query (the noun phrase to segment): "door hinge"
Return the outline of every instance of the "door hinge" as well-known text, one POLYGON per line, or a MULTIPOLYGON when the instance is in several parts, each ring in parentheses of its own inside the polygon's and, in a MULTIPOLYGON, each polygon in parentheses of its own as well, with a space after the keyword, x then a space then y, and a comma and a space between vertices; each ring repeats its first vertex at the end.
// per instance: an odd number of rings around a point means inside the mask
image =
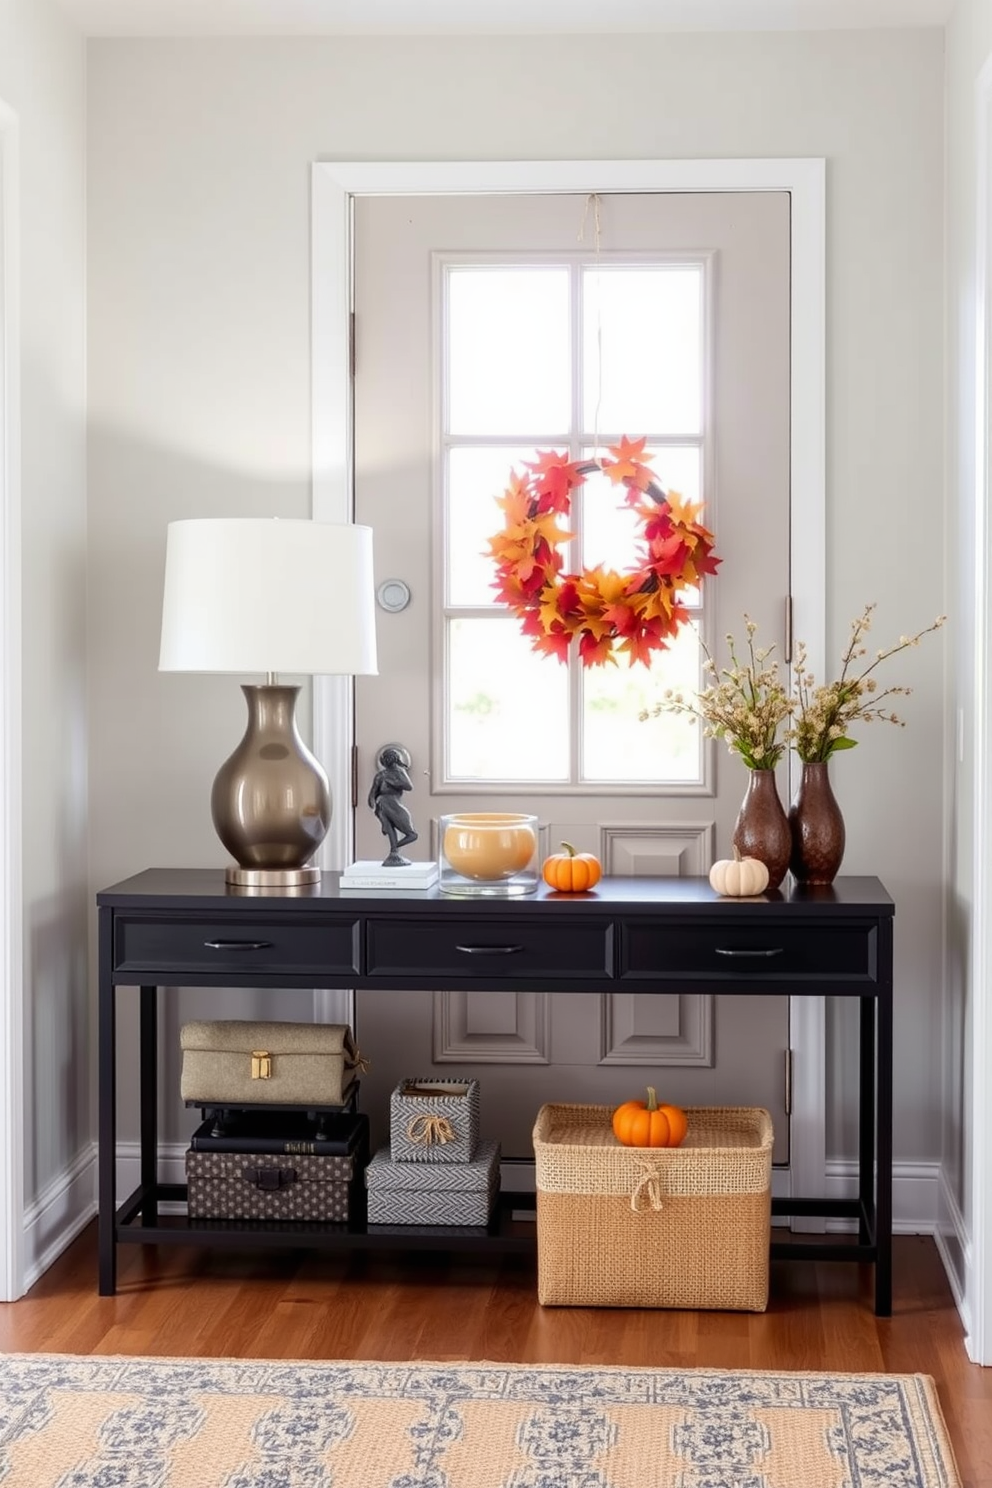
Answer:
POLYGON ((356 316, 354 310, 349 313, 349 367, 350 377, 354 380, 356 373, 356 316))
POLYGON ((783 656, 785 664, 791 664, 793 647, 793 600, 790 593, 785 599, 784 634, 784 647, 783 656))
POLYGON ((792 1112, 793 1078, 793 1051, 789 1047, 785 1052, 784 1075, 784 1108, 786 1116, 791 1116, 792 1112))
POLYGON ((358 746, 353 744, 351 750, 351 804, 352 810, 356 810, 358 806, 358 746))

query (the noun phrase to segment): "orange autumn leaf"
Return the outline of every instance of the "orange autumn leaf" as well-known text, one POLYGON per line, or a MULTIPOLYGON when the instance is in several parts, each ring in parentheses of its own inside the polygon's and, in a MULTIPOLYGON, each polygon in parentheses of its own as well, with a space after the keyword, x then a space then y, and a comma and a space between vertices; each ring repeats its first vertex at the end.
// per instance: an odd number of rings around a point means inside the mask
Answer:
POLYGON ((651 479, 651 471, 642 459, 646 443, 646 436, 633 442, 623 435, 618 445, 609 447, 609 454, 615 458, 611 461, 605 459, 602 463, 605 472, 613 483, 632 482, 637 489, 645 490, 651 479))

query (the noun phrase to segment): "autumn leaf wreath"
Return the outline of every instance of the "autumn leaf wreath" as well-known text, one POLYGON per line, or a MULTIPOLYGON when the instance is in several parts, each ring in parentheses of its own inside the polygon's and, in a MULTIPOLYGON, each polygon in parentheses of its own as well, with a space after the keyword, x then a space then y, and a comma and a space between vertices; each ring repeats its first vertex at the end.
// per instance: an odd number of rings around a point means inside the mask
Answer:
POLYGON ((567 454, 539 450, 537 461, 524 465, 525 475, 512 470, 507 488, 496 500, 504 513, 504 528, 488 541, 497 576, 493 586, 499 598, 517 616, 535 651, 565 661, 575 636, 583 665, 617 664, 618 654, 626 654, 630 665, 649 662, 653 652, 664 649, 690 615, 680 596, 706 574, 714 574, 720 559, 712 555, 714 536, 697 519, 702 507, 684 501, 676 491, 663 491, 643 457, 646 438, 632 441, 625 436, 602 457, 570 462, 567 454), (577 572, 565 572, 561 547, 576 535, 557 522, 570 516, 572 493, 598 470, 627 491, 624 500, 640 518, 633 565, 622 573, 599 565, 577 572))

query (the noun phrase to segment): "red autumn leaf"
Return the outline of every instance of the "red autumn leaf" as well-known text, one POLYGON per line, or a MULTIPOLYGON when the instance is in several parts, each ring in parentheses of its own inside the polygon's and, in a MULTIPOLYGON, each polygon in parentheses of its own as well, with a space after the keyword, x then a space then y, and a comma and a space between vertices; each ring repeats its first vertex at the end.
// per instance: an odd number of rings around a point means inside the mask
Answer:
POLYGON ((665 642, 662 627, 658 621, 648 621, 638 631, 622 640, 618 649, 627 654, 631 667, 636 662, 649 664, 652 653, 665 647, 665 642))
POLYGON ((616 603, 605 607, 603 611, 603 618, 614 626, 617 636, 627 636, 637 628, 637 619, 635 611, 628 604, 616 603))
POLYGON ((590 630, 586 629, 581 634, 579 644, 579 654, 583 665, 587 667, 595 665, 608 664, 616 665, 616 658, 613 652, 613 644, 612 639, 609 635, 599 636, 593 634, 590 630))
POLYGON ((574 487, 583 483, 584 477, 577 462, 570 462, 567 455, 551 451, 539 451, 537 462, 527 462, 527 468, 534 472, 532 483, 537 492, 537 505, 539 512, 555 511, 567 514, 570 509, 570 492, 574 487))
POLYGON ((679 574, 690 555, 690 551, 681 537, 677 535, 673 535, 668 538, 653 541, 650 545, 653 570, 661 576, 673 576, 679 574))
POLYGON ((532 649, 540 654, 552 656, 563 662, 567 661, 571 642, 571 634, 564 630, 552 632, 543 632, 532 639, 532 649))

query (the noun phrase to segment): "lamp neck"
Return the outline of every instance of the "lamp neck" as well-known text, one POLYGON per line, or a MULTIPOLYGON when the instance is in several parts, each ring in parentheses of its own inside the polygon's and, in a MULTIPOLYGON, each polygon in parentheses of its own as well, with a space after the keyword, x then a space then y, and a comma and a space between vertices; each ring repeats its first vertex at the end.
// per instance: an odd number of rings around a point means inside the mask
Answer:
POLYGON ((267 672, 265 675, 265 686, 274 686, 278 685, 278 674, 274 672, 267 672))

